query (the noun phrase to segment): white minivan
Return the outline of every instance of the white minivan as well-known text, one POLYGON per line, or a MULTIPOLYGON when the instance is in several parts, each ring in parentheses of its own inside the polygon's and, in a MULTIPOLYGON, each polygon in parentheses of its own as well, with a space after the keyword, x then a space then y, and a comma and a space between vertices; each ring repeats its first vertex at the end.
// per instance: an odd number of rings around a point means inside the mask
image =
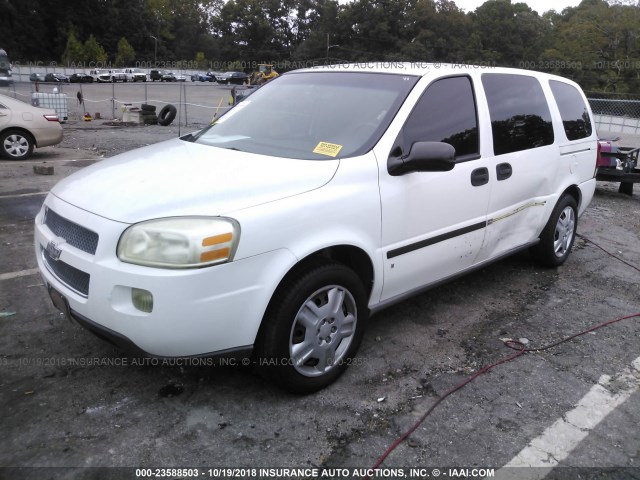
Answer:
POLYGON ((402 63, 393 65, 343 65, 290 72, 271 81, 202 131, 112 157, 73 174, 53 187, 35 221, 35 246, 38 265, 55 305, 86 328, 120 346, 154 357, 232 356, 260 366, 278 384, 291 391, 310 392, 328 385, 342 373, 355 355, 370 314, 421 291, 525 248, 547 266, 560 266, 571 252, 578 218, 593 198, 598 145, 590 108, 580 87, 568 79, 530 71, 437 64, 422 66, 402 63))

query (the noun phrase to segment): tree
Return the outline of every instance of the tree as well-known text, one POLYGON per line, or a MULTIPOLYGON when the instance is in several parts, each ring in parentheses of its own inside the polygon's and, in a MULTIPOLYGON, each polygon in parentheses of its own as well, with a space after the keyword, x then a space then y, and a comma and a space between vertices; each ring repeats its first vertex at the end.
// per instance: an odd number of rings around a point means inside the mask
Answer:
POLYGON ((288 23, 290 7, 290 0, 283 2, 276 0, 229 0, 221 10, 219 19, 216 23, 217 29, 223 40, 223 54, 227 60, 242 58, 247 66, 259 62, 276 60, 282 57, 283 52, 290 48, 291 29, 288 23))
POLYGON ((578 7, 565 10, 560 18, 555 19, 552 47, 544 52, 544 59, 568 68, 556 69, 557 73, 567 76, 580 83, 585 90, 622 93, 636 90, 640 87, 637 66, 640 61, 640 8, 632 6, 617 4, 612 5, 602 0, 584 0, 578 7))
POLYGON ((119 41, 117 47, 117 51, 115 59, 116 66, 123 67, 127 65, 133 64, 136 58, 136 52, 124 36, 119 41))
POLYGON ((95 37, 91 34, 87 40, 84 45, 85 59, 89 62, 94 62, 97 64, 104 64, 108 58, 106 53, 104 49, 97 41, 95 37))
POLYGON ((406 28, 408 41, 403 48, 403 53, 406 59, 419 61, 458 62, 473 61, 476 56, 477 48, 472 48, 470 41, 472 24, 471 18, 458 8, 455 3, 447 0, 417 0, 408 14, 408 19, 406 28))
POLYGON ((323 60, 327 57, 334 57, 339 55, 339 48, 346 43, 347 38, 341 35, 342 31, 338 19, 340 7, 336 0, 299 0, 296 12, 295 25, 296 41, 292 53, 293 60, 304 66, 306 61, 311 65, 315 62, 323 60), (333 45, 334 49, 327 52, 327 47, 333 45))
POLYGON ((62 56, 62 61, 64 65, 69 66, 81 63, 85 61, 85 53, 84 48, 82 44, 77 38, 75 34, 74 30, 70 30, 68 35, 66 48, 62 56))
POLYGON ((341 48, 341 52, 350 52, 354 60, 398 60, 404 43, 412 39, 407 38, 406 22, 411 3, 407 3, 403 0, 375 0, 371 2, 367 0, 357 0, 345 6, 340 19, 347 24, 343 27, 348 29, 349 39, 348 44, 341 48))

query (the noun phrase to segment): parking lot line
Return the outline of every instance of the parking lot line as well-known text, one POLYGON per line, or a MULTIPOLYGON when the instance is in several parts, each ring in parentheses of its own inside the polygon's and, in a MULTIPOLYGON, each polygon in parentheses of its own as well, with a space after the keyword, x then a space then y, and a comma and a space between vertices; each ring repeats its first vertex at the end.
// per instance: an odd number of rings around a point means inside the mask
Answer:
POLYGON ((554 466, 558 466, 599 423, 640 388, 640 356, 632 362, 631 367, 627 367, 620 373, 614 377, 607 375, 602 375, 599 380, 577 404, 575 408, 565 414, 520 452, 501 469, 496 472, 495 478, 512 478, 512 472, 507 469, 513 467, 540 467, 531 469, 518 471, 518 479, 536 480, 544 478, 554 466), (610 385, 614 388, 608 389, 610 385))
POLYGON ((16 198, 41 195, 46 195, 50 192, 47 191, 43 192, 34 192, 19 194, 1 195, 0 193, 0 199, 11 198, 16 198))
POLYGON ((0 160, 0 166, 11 166, 32 164, 59 163, 77 162, 96 161, 104 159, 100 157, 93 157, 91 158, 52 158, 32 160, 23 160, 19 162, 7 160, 0 160))
POLYGON ((0 281, 13 279, 16 278, 25 276, 34 275, 39 273, 39 271, 36 267, 32 269, 28 269, 15 272, 11 272, 2 274, 0 274, 0 281))

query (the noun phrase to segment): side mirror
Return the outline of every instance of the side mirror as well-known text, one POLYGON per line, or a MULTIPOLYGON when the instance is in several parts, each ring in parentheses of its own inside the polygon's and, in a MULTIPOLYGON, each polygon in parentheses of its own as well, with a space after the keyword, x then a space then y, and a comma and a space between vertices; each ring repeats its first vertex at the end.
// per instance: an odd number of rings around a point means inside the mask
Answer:
POLYGON ((417 142, 412 145, 410 152, 407 155, 398 157, 390 156, 387 165, 389 174, 393 176, 400 176, 408 173, 417 172, 436 172, 449 171, 453 169, 455 165, 455 149, 452 145, 442 142, 417 142))

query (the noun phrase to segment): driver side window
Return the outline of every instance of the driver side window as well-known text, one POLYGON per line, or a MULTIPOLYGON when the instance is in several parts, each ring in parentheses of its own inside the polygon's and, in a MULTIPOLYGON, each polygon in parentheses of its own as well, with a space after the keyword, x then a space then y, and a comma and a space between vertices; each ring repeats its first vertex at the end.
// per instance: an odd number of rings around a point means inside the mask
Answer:
POLYGON ((442 142, 450 144, 456 149, 456 161, 463 161, 479 158, 479 138, 476 104, 470 77, 460 76, 440 79, 429 85, 407 120, 396 145, 400 146, 404 155, 408 154, 413 144, 417 142, 442 142))

